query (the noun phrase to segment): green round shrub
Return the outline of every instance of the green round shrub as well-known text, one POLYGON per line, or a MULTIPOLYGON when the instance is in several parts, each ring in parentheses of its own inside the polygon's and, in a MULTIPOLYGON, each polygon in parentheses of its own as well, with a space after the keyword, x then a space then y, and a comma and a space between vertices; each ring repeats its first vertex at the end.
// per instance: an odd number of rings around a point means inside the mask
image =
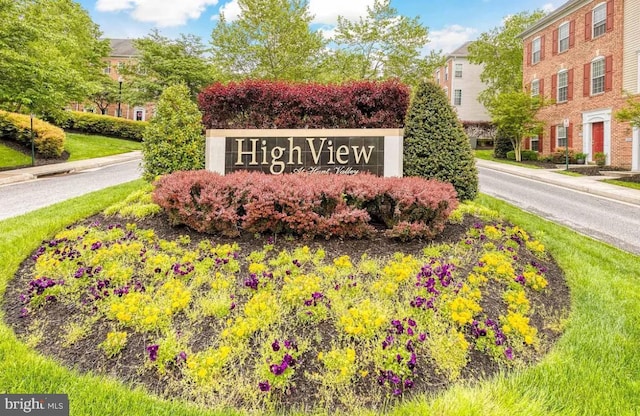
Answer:
POLYGON ((205 160, 205 140, 201 114, 197 106, 191 99, 188 88, 183 85, 175 85, 167 88, 160 97, 156 114, 147 127, 142 145, 143 161, 143 177, 151 182, 157 176, 179 171, 203 169, 205 160))

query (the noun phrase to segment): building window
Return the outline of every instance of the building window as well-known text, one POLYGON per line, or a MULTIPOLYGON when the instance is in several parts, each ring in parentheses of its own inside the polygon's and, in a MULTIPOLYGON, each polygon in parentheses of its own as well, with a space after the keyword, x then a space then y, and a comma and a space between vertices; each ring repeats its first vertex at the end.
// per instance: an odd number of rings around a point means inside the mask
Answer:
POLYGON ((559 102, 566 102, 568 99, 568 71, 563 71, 558 73, 557 100, 559 102))
POLYGON ((537 136, 533 136, 531 137, 530 138, 530 150, 535 151, 539 151, 539 137, 537 136))
POLYGON ((598 58, 591 63, 591 95, 596 94, 604 92, 605 86, 605 58, 598 58))
POLYGON ((456 63, 455 66, 455 78, 462 78, 462 64, 460 63, 456 63))
POLYGON ((531 60, 532 64, 538 63, 541 59, 541 38, 539 37, 532 41, 532 53, 531 60))
POLYGON ((435 74, 436 80, 436 81, 439 85, 440 81, 440 70, 438 70, 440 69, 436 70, 436 76, 435 74))
POLYGON ((447 81, 448 79, 448 67, 449 66, 445 67, 444 76, 444 80, 447 81))
POLYGON ((534 97, 539 95, 540 93, 540 83, 538 79, 536 79, 531 82, 531 96, 534 97))
POLYGON ((103 73, 108 74, 112 73, 111 72, 111 61, 109 61, 108 60, 107 65, 104 69, 103 67, 103 73))
POLYGON ((593 38, 603 35, 606 31, 606 3, 602 3, 594 8, 593 13, 593 38))
POLYGON ((569 21, 559 26, 558 33, 558 52, 560 53, 565 51, 569 49, 569 38, 570 32, 569 21))
POLYGON ((563 147, 563 148, 567 146, 567 127, 566 129, 563 125, 559 125, 557 126, 556 137, 556 147, 563 147))
POLYGON ((462 90, 460 89, 455 89, 454 92, 454 105, 460 106, 461 105, 462 97, 462 90))

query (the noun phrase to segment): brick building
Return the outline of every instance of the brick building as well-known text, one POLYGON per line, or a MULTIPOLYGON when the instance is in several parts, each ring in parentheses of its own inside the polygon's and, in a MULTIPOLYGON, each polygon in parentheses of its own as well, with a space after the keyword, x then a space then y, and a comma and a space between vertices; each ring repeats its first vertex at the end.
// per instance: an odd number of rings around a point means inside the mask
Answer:
MULTIPOLYGON (((118 83, 118 94, 116 102, 109 104, 106 110, 106 114, 109 115, 134 120, 147 120, 153 115, 154 107, 154 103, 148 103, 144 105, 131 105, 123 100, 123 95, 122 90, 126 91, 127 85, 127 80, 120 71, 126 65, 135 63, 139 54, 138 50, 134 47, 132 39, 109 39, 111 49, 111 53, 105 60, 105 65, 102 71, 118 83), (118 115, 118 107, 121 111, 118 115)), ((90 111, 100 113, 91 103, 75 103, 68 107, 75 110, 82 111, 90 111)))
POLYGON ((595 152, 606 153, 606 164, 640 170, 640 132, 628 123, 618 122, 615 117, 616 112, 625 105, 627 93, 636 94, 640 92, 640 76, 639 69, 640 56, 640 0, 570 0, 534 24, 520 35, 524 42, 523 85, 533 95, 540 95, 553 102, 539 111, 538 118, 546 123, 544 131, 539 137, 526 138, 524 147, 548 154, 567 145, 577 152, 586 152, 588 161, 593 161, 595 152))
POLYGON ((484 106, 478 100, 478 96, 485 86, 480 79, 480 75, 483 69, 482 65, 471 64, 468 60, 468 47, 472 42, 466 42, 447 56, 444 66, 436 68, 434 72, 434 79, 445 91, 448 97, 450 103, 456 111, 460 120, 466 122, 488 122, 491 118, 484 106))

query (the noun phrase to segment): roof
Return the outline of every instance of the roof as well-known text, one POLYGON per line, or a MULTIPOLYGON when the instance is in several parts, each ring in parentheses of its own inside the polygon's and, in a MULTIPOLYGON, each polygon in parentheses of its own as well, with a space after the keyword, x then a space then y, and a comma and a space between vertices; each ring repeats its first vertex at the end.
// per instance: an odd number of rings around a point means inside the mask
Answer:
POLYGON ((140 52, 134 47, 133 43, 134 39, 107 39, 110 41, 111 51, 110 56, 117 57, 125 57, 138 56, 140 52))
POLYGON ((523 39, 558 20, 578 9, 593 0, 570 0, 565 3, 533 24, 518 36, 523 39))
POLYGON ((448 58, 463 57, 467 57, 469 54, 468 48, 469 46, 473 41, 467 41, 462 45, 449 54, 447 56, 447 60, 448 58))

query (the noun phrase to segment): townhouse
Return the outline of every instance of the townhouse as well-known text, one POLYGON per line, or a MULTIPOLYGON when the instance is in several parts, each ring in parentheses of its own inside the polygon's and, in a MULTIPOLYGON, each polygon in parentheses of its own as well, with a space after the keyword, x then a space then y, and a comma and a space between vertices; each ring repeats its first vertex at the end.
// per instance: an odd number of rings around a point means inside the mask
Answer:
POLYGON ((600 152, 606 154, 606 164, 640 171, 640 133, 638 129, 616 120, 616 112, 626 104, 627 94, 638 94, 640 90, 640 75, 638 70, 640 58, 640 0, 570 0, 531 26, 520 35, 524 43, 523 82, 525 89, 548 100, 549 104, 539 111, 538 118, 545 123, 544 132, 537 137, 525 138, 525 147, 547 155, 566 146, 577 152, 587 153, 587 161, 593 161, 596 153, 600 152))
POLYGON ((435 82, 443 88, 448 98, 450 103, 456 111, 460 120, 466 123, 484 123, 489 122, 491 118, 485 107, 478 100, 478 96, 486 86, 480 80, 480 75, 483 69, 483 65, 472 64, 468 59, 468 47, 472 42, 465 43, 461 46, 446 56, 446 60, 444 65, 435 69, 434 74, 435 82))

